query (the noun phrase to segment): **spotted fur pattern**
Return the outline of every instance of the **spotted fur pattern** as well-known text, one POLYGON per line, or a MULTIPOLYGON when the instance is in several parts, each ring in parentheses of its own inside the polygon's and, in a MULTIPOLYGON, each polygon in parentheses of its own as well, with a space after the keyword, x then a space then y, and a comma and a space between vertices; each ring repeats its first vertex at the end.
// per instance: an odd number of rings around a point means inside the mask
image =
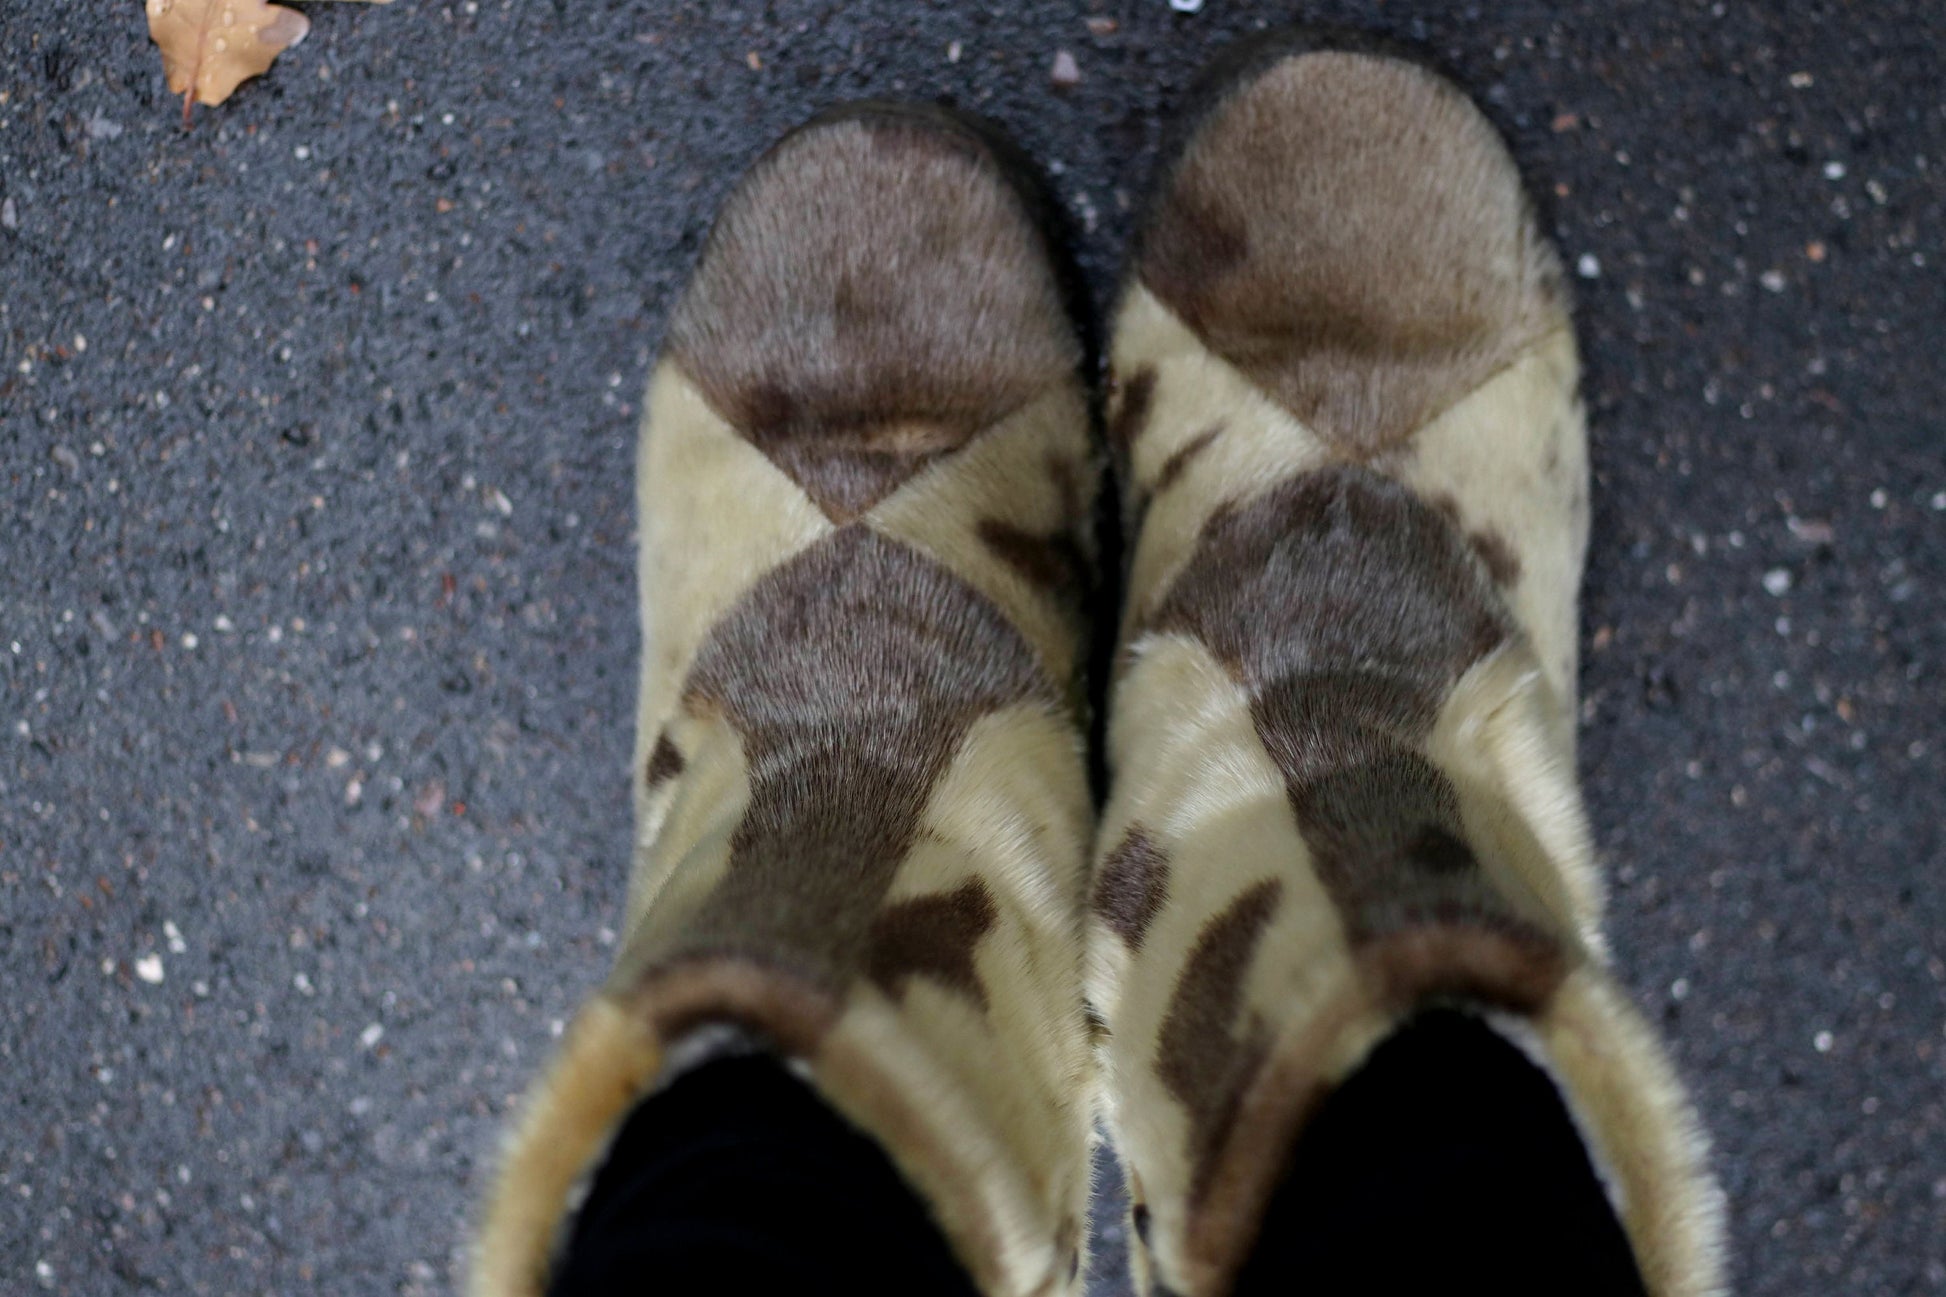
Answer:
POLYGON ((668 1075, 672 1048, 725 1021, 796 1062, 830 1103, 887 1147, 985 1293, 1069 1292, 1079 1279, 1092 1106, 1080 988, 1090 810, 1073 701, 1081 651, 1080 605, 1094 579, 1087 511, 1096 478, 1076 343, 1024 201, 978 135, 947 119, 865 108, 796 133, 763 160, 726 204, 651 381, 638 468, 644 641, 635 777, 637 837, 622 956, 530 1101, 487 1212, 472 1289, 483 1297, 540 1294, 575 1193, 626 1110, 668 1075))
POLYGON ((1695 1123, 1662 1054, 1604 968, 1599 887, 1573 770, 1576 598, 1588 528, 1586 447, 1575 344, 1557 262, 1530 216, 1514 165, 1491 127, 1456 90, 1416 65, 1377 55, 1299 51, 1257 65, 1201 119, 1159 193, 1113 332, 1109 427, 1134 540, 1109 742, 1112 784, 1093 882, 1089 982, 1114 1133, 1129 1172, 1139 1267, 1156 1292, 1225 1292, 1252 1239, 1295 1133, 1327 1093, 1414 1007, 1449 1000, 1474 1006, 1548 1069, 1579 1123, 1654 1294, 1701 1294, 1718 1288, 1716 1207, 1695 1123))

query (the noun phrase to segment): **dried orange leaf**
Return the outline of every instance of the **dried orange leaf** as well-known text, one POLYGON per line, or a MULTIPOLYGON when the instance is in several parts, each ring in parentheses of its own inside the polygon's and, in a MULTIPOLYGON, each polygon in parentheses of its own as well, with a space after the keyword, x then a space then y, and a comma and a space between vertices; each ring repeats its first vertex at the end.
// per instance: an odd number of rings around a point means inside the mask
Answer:
POLYGON ((162 51, 169 89, 184 96, 184 121, 187 126, 192 101, 211 106, 224 102, 242 82, 265 72, 280 52, 302 40, 311 25, 301 13, 260 0, 146 0, 151 37, 162 51))

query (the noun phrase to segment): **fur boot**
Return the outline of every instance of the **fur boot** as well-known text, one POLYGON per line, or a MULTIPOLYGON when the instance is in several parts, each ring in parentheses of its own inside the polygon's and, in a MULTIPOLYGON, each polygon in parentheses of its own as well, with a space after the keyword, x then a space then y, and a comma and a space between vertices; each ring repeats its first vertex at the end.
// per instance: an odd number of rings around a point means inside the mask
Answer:
POLYGON ((1112 331, 1109 442, 1121 471, 1132 553, 1108 748, 1112 783, 1092 890, 1089 997, 1108 1027, 1100 1048, 1115 1137, 1125 1158, 1146 1283, 1196 1297, 1228 1291, 1306 1117, 1414 1010, 1450 1003, 1477 1013, 1536 1060, 1563 1094, 1652 1294, 1703 1294, 1718 1289, 1718 1210, 1696 1122, 1656 1041, 1605 968, 1598 879, 1574 773, 1576 603, 1588 526, 1588 469, 1577 354, 1562 277, 1497 133, 1456 89, 1413 63, 1373 53, 1307 50, 1295 39, 1257 52, 1200 115, 1157 194, 1112 331))
POLYGON ((983 1293, 1070 1292, 1081 1272, 1092 1112, 1080 987, 1090 806, 1077 713, 1083 602, 1094 576, 1088 513, 1097 475, 1077 344, 1032 204, 996 145, 955 117, 863 105, 812 123, 767 154, 729 199, 674 320, 649 388, 638 470, 644 641, 635 776, 637 839, 622 951, 609 981, 580 1014, 526 1107, 487 1209, 472 1286, 478 1297, 534 1297, 543 1291, 577 1194, 632 1105, 727 1038, 791 1059, 826 1102, 886 1147, 983 1293))

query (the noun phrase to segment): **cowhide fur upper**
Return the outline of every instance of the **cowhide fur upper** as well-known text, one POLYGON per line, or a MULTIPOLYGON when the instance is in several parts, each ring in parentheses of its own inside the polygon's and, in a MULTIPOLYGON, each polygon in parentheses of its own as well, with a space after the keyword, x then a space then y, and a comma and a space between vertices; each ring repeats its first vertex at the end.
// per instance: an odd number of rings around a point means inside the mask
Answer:
POLYGON ((1094 1105, 1080 988, 1090 804, 1076 710, 1083 603, 1094 581, 1089 514, 1098 474, 1076 339, 1025 202, 977 133, 932 114, 863 107, 800 130, 765 157, 726 202, 649 385, 638 469, 644 642, 635 773, 637 838, 622 954, 531 1099, 487 1209, 472 1286, 481 1297, 540 1294, 579 1185, 627 1109, 668 1075, 671 1050, 706 1025, 727 1022, 798 1064, 825 1099, 889 1150, 984 1293, 1045 1294, 1074 1290, 1080 1279, 1094 1105))
POLYGON ((1438 1001, 1472 1006, 1532 1054, 1565 1094, 1653 1294, 1706 1294, 1720 1288, 1718 1207, 1696 1124, 1662 1052, 1605 969, 1598 880, 1573 769, 1576 601, 1588 528, 1588 464, 1575 343, 1557 259, 1535 226, 1513 162, 1489 123, 1453 87, 1412 63, 1359 52, 1295 52, 1261 66, 1216 102, 1165 179, 1113 328, 1109 426, 1133 542, 1109 741, 1112 783, 1094 876, 1089 984, 1113 1132, 1128 1171, 1145 1283, 1197 1297, 1228 1290, 1299 1129, 1318 1103, 1411 1010, 1438 1001))

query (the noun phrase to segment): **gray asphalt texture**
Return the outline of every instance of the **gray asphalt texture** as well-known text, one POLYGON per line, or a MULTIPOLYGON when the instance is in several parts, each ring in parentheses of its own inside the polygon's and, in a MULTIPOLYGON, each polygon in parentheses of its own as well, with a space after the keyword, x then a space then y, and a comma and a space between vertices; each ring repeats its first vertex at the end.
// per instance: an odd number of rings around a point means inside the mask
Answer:
POLYGON ((675 5, 626 0, 308 5, 311 37, 185 134, 138 5, 9 0, 0 9, 0 1257, 0 1291, 79 1295, 448 1292, 502 1118, 612 954, 625 872, 635 652, 631 470, 638 401, 666 312, 725 189, 763 145, 825 104, 857 96, 945 97, 994 118, 1050 169, 1096 300, 1106 301, 1168 113, 1205 59, 1240 33, 1302 16, 1388 31, 1442 59, 1511 132, 1579 287, 1597 486, 1585 615, 1583 772, 1611 887, 1619 970, 1693 1082, 1731 1199, 1738 1288, 1764 1294, 1946 1292, 1946 603, 1945 8, 1931 0, 1717 5, 1651 0, 1242 4, 1176 15, 1163 0, 973 6, 882 0, 675 5), (1073 55, 1079 84, 1052 84, 1057 50, 1073 55))

